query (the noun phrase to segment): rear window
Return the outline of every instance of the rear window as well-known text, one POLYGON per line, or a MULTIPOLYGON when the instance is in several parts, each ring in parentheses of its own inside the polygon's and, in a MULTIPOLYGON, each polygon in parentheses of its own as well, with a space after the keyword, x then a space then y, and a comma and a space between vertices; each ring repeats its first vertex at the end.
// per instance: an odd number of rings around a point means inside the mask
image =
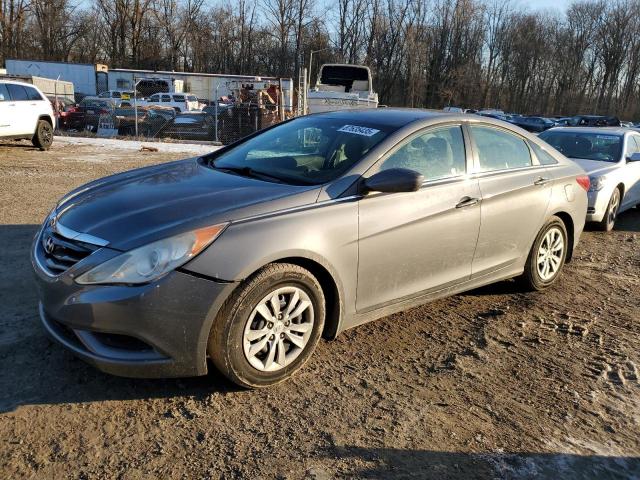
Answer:
POLYGON ((27 93, 29 96, 29 100, 36 101, 44 100, 40 94, 35 88, 31 87, 23 87, 26 89, 27 93))
POLYGON ((615 134, 584 132, 564 131, 548 131, 541 134, 540 138, 544 140, 566 156, 570 158, 602 161, 609 162, 616 162, 620 159, 622 152, 623 137, 615 134))
POLYGON ((11 99, 15 101, 24 101, 29 100, 29 96, 24 86, 15 84, 7 84, 7 88, 8 88, 11 99))

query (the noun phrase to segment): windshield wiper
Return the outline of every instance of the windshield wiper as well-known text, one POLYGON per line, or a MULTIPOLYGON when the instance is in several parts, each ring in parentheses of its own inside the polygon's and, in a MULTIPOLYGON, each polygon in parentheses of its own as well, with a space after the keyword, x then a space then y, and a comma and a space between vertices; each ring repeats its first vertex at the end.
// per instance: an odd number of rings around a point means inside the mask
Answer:
POLYGON ((283 179, 265 172, 255 170, 247 166, 243 167, 227 166, 217 166, 212 161, 211 166, 216 169, 230 172, 241 175, 246 177, 262 179, 267 178, 276 181, 280 183, 284 183, 283 179))

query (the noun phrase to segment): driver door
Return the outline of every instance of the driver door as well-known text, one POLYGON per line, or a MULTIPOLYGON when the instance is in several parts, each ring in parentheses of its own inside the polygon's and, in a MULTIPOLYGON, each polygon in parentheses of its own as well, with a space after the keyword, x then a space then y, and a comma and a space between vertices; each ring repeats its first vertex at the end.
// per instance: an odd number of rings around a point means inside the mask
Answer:
POLYGON ((387 194, 371 193, 359 201, 359 258, 356 309, 362 312, 396 302, 403 299, 463 282, 470 278, 472 262, 480 227, 480 192, 477 180, 468 178, 466 171, 471 160, 468 154, 461 124, 428 128, 411 137, 397 147, 380 163, 379 170, 391 168, 408 168, 424 174, 425 181, 421 189, 416 192, 387 194))

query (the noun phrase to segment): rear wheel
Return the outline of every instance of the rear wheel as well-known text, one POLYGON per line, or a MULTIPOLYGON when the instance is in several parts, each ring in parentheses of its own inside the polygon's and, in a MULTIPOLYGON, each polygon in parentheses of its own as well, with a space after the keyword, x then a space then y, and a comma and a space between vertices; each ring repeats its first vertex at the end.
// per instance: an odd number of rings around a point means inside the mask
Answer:
POLYGON ((32 139, 32 143, 42 151, 49 149, 53 141, 53 128, 51 124, 45 120, 39 120, 37 124, 36 131, 32 139))
POLYGON ((597 224, 599 230, 608 232, 613 230, 617 216, 621 201, 621 192, 619 188, 616 188, 612 194, 606 211, 602 221, 597 224))
POLYGON ((291 264, 271 264, 256 273, 237 289, 225 303, 214 322, 208 344, 208 352, 216 367, 233 382, 246 388, 255 388, 269 386, 287 379, 303 366, 310 357, 317 344, 323 330, 325 318, 325 300, 320 284, 311 273, 299 266, 291 264))
POLYGON ((568 237, 565 225, 560 218, 553 216, 540 231, 532 247, 526 262, 523 274, 520 278, 523 285, 530 290, 541 290, 550 286, 556 282, 564 265, 566 259, 568 244, 568 237))

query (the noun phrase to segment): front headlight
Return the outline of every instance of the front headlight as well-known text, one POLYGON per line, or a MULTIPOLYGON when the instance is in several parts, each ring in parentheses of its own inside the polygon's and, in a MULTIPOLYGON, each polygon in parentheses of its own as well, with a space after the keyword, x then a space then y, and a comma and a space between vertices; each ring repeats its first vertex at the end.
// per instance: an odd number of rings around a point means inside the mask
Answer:
POLYGON ((590 181, 590 186, 589 191, 599 191, 603 189, 605 185, 606 178, 607 177, 603 175, 601 176, 591 176, 589 177, 590 181))
POLYGON ((182 265, 199 253, 216 239, 228 224, 218 224, 157 241, 122 254, 95 267, 77 278, 76 282, 80 284, 138 284, 150 282, 175 269, 182 265))

